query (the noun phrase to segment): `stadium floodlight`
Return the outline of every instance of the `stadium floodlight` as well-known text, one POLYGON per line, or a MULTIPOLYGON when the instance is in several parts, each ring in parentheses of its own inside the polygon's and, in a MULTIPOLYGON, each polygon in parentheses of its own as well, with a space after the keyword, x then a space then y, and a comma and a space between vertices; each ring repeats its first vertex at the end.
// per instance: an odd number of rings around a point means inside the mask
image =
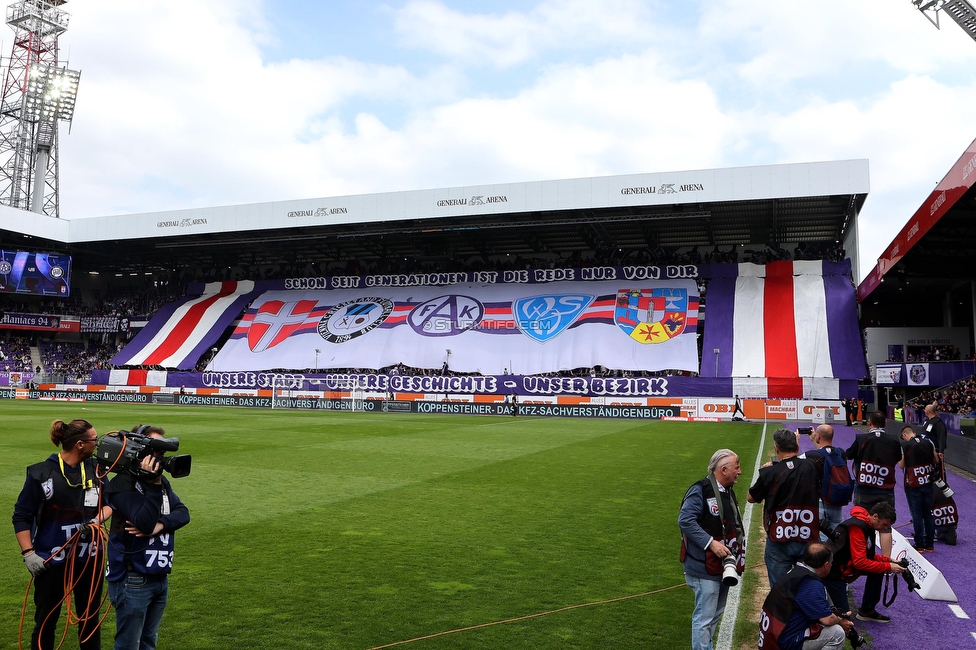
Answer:
POLYGON ((967 0, 911 0, 917 9, 934 25, 940 29, 939 13, 943 11, 967 33, 972 39, 976 41, 976 8, 967 0))
POLYGON ((31 66, 28 76, 27 88, 24 97, 24 119, 34 122, 72 121, 80 78, 80 71, 70 70, 66 68, 60 68, 53 64, 39 62, 31 66))

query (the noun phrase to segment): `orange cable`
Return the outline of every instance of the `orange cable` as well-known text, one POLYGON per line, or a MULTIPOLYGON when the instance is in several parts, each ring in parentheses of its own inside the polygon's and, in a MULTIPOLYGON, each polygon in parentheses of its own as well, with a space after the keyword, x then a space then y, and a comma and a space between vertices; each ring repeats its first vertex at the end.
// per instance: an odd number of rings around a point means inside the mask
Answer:
POLYGON ((651 595, 686 586, 684 583, 648 592, 646 592, 605 600, 573 605, 551 610, 498 621, 489 622, 432 634, 373 647, 367 650, 379 650, 392 647, 466 631, 535 618, 570 610, 597 605, 607 604, 636 598, 651 595))

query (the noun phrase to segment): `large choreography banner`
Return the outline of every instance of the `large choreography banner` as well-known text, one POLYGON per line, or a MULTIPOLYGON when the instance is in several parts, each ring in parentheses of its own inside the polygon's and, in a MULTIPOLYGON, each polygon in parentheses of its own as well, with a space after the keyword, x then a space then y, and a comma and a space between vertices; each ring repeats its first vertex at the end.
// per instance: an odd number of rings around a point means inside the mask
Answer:
POLYGON ((702 376, 765 378, 778 383, 777 392, 781 395, 790 382, 797 397, 804 394, 802 378, 861 379, 866 373, 864 353, 858 326, 856 298, 850 275, 850 259, 839 263, 820 261, 773 262, 766 265, 740 264, 717 268, 725 276, 713 276, 708 285, 707 305, 708 321, 703 343, 706 358, 702 364, 702 376))
POLYGON ((254 300, 231 336, 208 367, 207 371, 251 371, 273 369, 380 368, 402 363, 408 366, 490 374, 535 374, 597 365, 626 370, 698 370, 697 335, 699 296, 695 280, 618 280, 602 282, 555 282, 543 285, 497 284, 458 284, 447 286, 379 287, 338 290, 269 290, 254 300))
POLYGON ((116 366, 134 365, 155 366, 180 369, 192 369, 200 359, 220 337, 246 306, 258 293, 254 291, 254 281, 220 282, 197 285, 197 295, 192 295, 161 308, 146 327, 121 351, 109 362, 116 366))

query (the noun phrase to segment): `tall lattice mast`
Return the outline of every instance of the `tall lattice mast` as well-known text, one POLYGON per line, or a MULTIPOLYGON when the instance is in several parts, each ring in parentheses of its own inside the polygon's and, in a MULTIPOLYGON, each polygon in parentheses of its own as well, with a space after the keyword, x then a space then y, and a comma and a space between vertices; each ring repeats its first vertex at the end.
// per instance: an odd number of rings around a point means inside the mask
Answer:
POLYGON ((912 0, 913 4, 939 29, 939 12, 944 12, 965 31, 972 38, 976 41, 976 7, 968 0, 912 0))
POLYGON ((80 73, 58 67, 58 37, 67 30, 69 15, 61 8, 68 0, 21 0, 7 7, 6 22, 14 32, 13 48, 4 75, 2 95, 0 99, 0 204, 59 217, 58 142, 58 120, 71 121, 80 73))

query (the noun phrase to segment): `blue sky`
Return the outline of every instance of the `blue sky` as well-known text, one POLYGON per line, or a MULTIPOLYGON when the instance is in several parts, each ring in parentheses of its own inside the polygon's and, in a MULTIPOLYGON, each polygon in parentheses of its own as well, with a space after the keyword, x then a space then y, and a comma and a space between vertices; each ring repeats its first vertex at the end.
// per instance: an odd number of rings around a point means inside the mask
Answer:
POLYGON ((856 158, 870 160, 872 189, 861 218, 861 272, 866 270, 976 135, 970 115, 976 100, 976 43, 947 18, 938 31, 906 0, 787 2, 780 0, 543 0, 538 2, 421 0, 389 2, 313 2, 309 0, 85 0, 66 3, 72 23, 60 42, 71 66, 83 72, 72 132, 60 139, 62 215, 69 218, 358 193, 615 174, 856 158))

